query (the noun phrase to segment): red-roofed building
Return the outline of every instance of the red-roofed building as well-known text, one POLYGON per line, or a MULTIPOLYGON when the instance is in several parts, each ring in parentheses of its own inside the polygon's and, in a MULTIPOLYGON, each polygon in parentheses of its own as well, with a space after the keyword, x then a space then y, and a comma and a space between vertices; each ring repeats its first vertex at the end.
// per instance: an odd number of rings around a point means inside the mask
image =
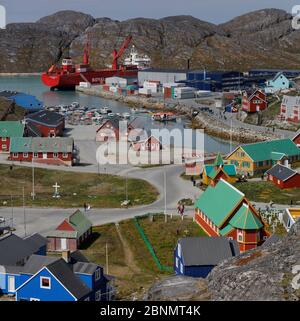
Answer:
POLYGON ((267 108, 267 104, 266 95, 265 93, 258 89, 257 89, 250 95, 249 96, 247 92, 244 92, 242 99, 242 110, 248 112, 248 113, 252 113, 264 110, 267 108))

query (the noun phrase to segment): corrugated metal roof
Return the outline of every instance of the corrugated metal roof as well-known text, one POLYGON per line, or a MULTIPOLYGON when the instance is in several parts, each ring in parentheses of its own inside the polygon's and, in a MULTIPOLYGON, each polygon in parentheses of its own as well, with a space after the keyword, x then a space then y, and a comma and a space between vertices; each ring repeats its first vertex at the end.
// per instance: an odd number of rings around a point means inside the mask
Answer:
POLYGON ((212 222, 219 227, 226 217, 235 209, 237 205, 241 202, 245 195, 230 184, 221 179, 215 187, 209 186, 204 193, 203 192, 196 202, 195 207, 198 208, 209 217, 212 222))
POLYGON ((241 148, 250 156, 253 161, 261 161, 268 160, 272 159, 272 153, 276 152, 284 154, 290 156, 300 155, 300 149, 293 143, 291 139, 282 139, 280 140, 274 140, 242 145, 241 148))
POLYGON ((231 241, 225 237, 188 237, 186 238, 181 238, 178 242, 180 243, 182 251, 183 259, 185 266, 217 265, 223 260, 239 254, 239 252, 235 252, 238 247, 232 244, 237 241, 231 241))
POLYGON ((73 231, 57 230, 53 230, 49 232, 48 231, 47 238, 51 237, 62 238, 77 238, 78 233, 76 232, 78 231, 73 231))
POLYGON ((18 121, 0 121, 0 137, 22 137, 24 133, 24 129, 25 125, 18 121))
POLYGON ((289 178, 297 174, 297 172, 287 167, 280 164, 277 164, 274 166, 266 172, 267 174, 271 175, 277 179, 281 181, 285 181, 289 178))
POLYGON ((36 122, 47 125, 47 126, 54 127, 58 125, 63 121, 65 117, 62 115, 61 115, 58 113, 45 110, 42 110, 34 113, 32 113, 25 117, 26 120, 30 120, 31 121, 36 122))
POLYGON ((78 273, 88 274, 92 275, 99 267, 97 264, 86 262, 78 262, 73 265, 73 272, 78 273))
POLYGON ((52 152, 71 153, 73 150, 74 140, 70 137, 57 137, 53 138, 35 137, 12 137, 10 145, 10 152, 14 153, 21 152, 52 152))
POLYGON ((81 281, 79 277, 76 276, 67 264, 63 259, 59 259, 59 260, 47 266, 48 270, 74 295, 77 299, 80 299, 84 297, 90 293, 91 291, 86 285, 83 281, 81 281))
POLYGON ((31 255, 31 256, 23 268, 22 273, 28 274, 32 274, 32 275, 36 273, 42 268, 60 259, 60 257, 47 256, 35 255, 31 255))
POLYGON ((86 215, 79 210, 78 210, 70 216, 68 220, 69 220, 69 223, 76 229, 78 237, 79 237, 82 235, 92 227, 92 223, 91 222, 86 216, 86 215))
POLYGON ((14 234, 11 234, 0 239, 0 264, 3 265, 15 265, 28 257, 34 253, 36 249, 37 248, 30 243, 14 234))
POLYGON ((259 219, 253 212, 250 207, 246 204, 242 204, 242 205, 231 219, 230 218, 229 224, 234 227, 239 229, 246 230, 257 230, 263 227, 262 223, 259 219))

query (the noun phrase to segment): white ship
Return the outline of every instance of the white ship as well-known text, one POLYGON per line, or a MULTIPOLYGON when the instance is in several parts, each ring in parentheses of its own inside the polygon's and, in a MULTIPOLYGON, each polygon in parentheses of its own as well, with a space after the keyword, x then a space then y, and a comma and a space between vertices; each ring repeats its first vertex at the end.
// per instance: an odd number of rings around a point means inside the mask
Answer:
POLYGON ((146 55, 139 55, 134 45, 133 45, 130 52, 130 55, 124 59, 124 64, 128 66, 131 65, 137 66, 138 69, 142 69, 149 68, 151 64, 151 59, 146 55))

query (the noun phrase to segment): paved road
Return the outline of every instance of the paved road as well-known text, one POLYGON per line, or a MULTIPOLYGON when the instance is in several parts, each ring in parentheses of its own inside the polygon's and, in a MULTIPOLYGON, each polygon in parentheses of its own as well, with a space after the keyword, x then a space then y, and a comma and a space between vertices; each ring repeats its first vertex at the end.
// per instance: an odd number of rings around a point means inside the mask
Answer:
MULTIPOLYGON (((113 167, 107 166, 107 168, 100 167, 98 171, 105 173, 112 172, 112 173, 133 178, 144 179, 156 187, 160 195, 156 201, 149 205, 125 209, 92 209, 88 214, 92 222, 97 225, 115 222, 130 218, 147 213, 163 212, 165 208, 165 202, 168 213, 176 213, 177 202, 184 198, 190 198, 194 200, 199 196, 201 192, 198 188, 194 187, 190 181, 183 180, 180 176, 184 169, 182 165, 170 165, 162 167, 157 167, 145 169, 130 167, 117 166, 113 165, 113 167), (166 201, 164 195, 164 171, 166 174, 166 201)), ((26 229, 28 235, 37 232, 44 234, 58 225, 61 220, 71 214, 76 209, 33 208, 26 208, 25 213, 26 229)), ((9 222, 13 216, 14 227, 16 228, 16 233, 23 236, 24 234, 24 213, 23 208, 14 208, 13 213, 10 207, 0 207, 0 216, 2 216, 9 222)), ((37 167, 43 167, 76 172, 81 171, 85 171, 93 173, 98 172, 97 165, 90 165, 82 168, 72 167, 64 167, 37 165, 37 167)), ((31 166, 31 164, 22 164, 22 166, 31 166)), ((192 211, 187 210, 188 213, 192 214, 192 211)))

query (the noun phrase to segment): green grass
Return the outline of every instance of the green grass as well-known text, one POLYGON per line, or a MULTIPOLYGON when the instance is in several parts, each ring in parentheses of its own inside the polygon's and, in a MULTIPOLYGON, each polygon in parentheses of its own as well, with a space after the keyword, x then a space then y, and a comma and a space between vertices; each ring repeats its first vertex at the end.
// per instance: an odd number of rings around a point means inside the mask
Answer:
POLYGON ((169 215, 167 223, 165 221, 165 215, 156 215, 153 219, 153 223, 148 217, 139 219, 139 222, 144 231, 153 247, 157 256, 162 264, 168 266, 173 266, 173 252, 176 245, 178 239, 182 237, 207 236, 203 230, 190 218, 186 218, 185 217, 183 221, 179 216, 173 216, 172 220, 169 215))
POLYGON ((268 203, 271 201, 278 204, 290 204, 291 200, 293 201, 293 205, 300 201, 300 188, 286 189, 281 189, 279 188, 271 182, 265 181, 260 182, 250 182, 236 183, 235 185, 240 191, 244 193, 249 200, 257 202, 261 202, 268 203))
MULTIPOLYGON (((123 244, 120 239, 114 224, 109 224, 93 228, 93 237, 90 243, 85 245, 81 250, 88 259, 105 267, 106 261, 105 249, 107 243, 108 249, 109 274, 115 277, 115 284, 117 288, 117 299, 126 300, 131 299, 134 293, 135 297, 142 298, 145 291, 156 281, 174 273, 171 272, 163 272, 158 269, 149 251, 141 237, 132 219, 120 222, 119 225, 120 232, 127 243, 128 248, 125 250, 123 244), (126 261, 125 252, 129 250, 132 254, 132 258, 130 262, 126 261)), ((191 218, 186 218, 182 221, 179 217, 168 218, 168 222, 166 224, 164 215, 156 215, 152 223, 148 217, 142 218, 139 221, 158 256, 162 263, 173 267, 173 252, 178 238, 186 236, 205 236, 205 234, 197 224, 193 222, 191 218)))
MULTIPOLYGON (((63 171, 35 168, 35 187, 36 197, 34 202, 31 198, 32 184, 32 169, 29 167, 23 167, 13 166, 12 171, 8 165, 0 165, 1 184, 0 195, 0 203, 7 202, 7 206, 10 206, 11 194, 13 198, 13 205, 18 206, 22 205, 22 191, 23 185, 25 190, 25 206, 45 206, 68 207, 81 207, 85 201, 93 207, 106 208, 120 207, 122 202, 126 197, 126 184, 125 178, 113 175, 102 174, 78 173, 63 171), (56 182, 62 187, 60 189, 61 199, 53 199, 54 188, 52 187, 56 182)), ((132 206, 152 203, 156 200, 158 193, 152 185, 143 180, 128 178, 128 197, 132 206)))

